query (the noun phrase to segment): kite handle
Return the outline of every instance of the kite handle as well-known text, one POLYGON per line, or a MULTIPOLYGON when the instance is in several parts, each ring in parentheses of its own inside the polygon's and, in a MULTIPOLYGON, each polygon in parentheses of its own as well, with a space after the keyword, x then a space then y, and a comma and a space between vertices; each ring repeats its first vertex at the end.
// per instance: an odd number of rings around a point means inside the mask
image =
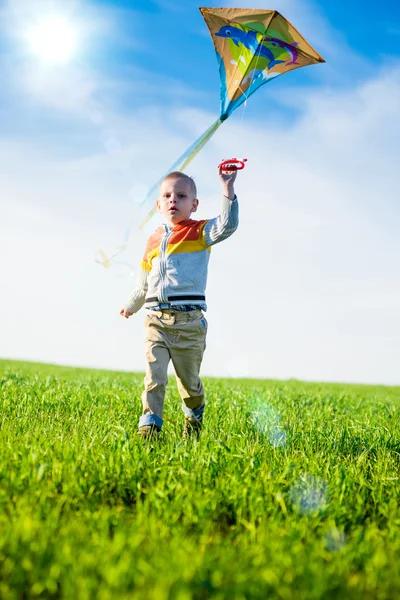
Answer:
POLYGON ((247 158, 240 159, 235 158, 228 160, 224 160, 217 166, 223 171, 236 171, 244 169, 245 165, 245 162, 247 162, 247 158))

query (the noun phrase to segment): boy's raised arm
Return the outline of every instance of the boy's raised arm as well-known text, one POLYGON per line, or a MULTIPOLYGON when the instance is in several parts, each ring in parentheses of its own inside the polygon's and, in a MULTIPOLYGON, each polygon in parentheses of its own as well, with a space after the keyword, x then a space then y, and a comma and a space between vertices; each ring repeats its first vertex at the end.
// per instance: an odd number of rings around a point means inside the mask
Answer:
POLYGON ((238 204, 234 189, 234 182, 236 178, 237 172, 225 172, 219 167, 219 178, 222 185, 223 199, 223 204, 221 214, 217 217, 208 221, 204 228, 205 243, 207 247, 211 246, 224 240, 234 233, 238 226, 238 204))

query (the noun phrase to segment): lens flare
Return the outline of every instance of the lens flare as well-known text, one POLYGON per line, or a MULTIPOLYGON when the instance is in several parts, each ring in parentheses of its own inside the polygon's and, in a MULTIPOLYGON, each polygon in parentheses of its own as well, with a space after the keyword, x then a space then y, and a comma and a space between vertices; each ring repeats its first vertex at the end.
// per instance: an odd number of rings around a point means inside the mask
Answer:
POLYGON ((318 512, 325 509, 328 503, 327 496, 327 484, 320 478, 308 474, 304 474, 291 486, 289 493, 289 498, 296 509, 303 514, 309 514, 318 512))
POLYGON ((258 432, 266 436, 273 447, 281 447, 286 445, 287 439, 286 433, 281 422, 281 417, 279 411, 270 403, 260 397, 257 399, 255 409, 252 413, 252 417, 253 423, 258 432))

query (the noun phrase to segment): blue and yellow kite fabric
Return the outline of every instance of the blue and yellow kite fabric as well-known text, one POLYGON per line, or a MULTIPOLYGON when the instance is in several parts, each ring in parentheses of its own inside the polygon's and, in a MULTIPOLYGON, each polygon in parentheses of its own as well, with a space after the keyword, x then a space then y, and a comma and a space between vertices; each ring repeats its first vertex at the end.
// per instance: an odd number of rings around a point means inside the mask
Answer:
POLYGON ((324 61, 321 57, 280 13, 274 10, 219 8, 200 8, 201 13, 206 22, 212 38, 218 59, 221 85, 221 107, 220 118, 222 122, 252 94, 261 86, 277 76, 300 67, 324 61))

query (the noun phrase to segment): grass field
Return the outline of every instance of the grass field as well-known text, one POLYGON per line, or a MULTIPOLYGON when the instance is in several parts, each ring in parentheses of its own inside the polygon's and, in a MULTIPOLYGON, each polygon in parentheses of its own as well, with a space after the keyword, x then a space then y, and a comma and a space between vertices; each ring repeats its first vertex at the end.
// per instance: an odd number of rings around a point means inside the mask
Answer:
POLYGON ((0 599, 67 598, 87 599, 138 598, 161 600, 283 598, 400 599, 400 388, 253 380, 204 379, 208 400, 205 430, 200 441, 181 441, 183 419, 178 394, 172 380, 167 392, 164 433, 160 440, 145 443, 135 435, 141 408, 142 375, 68 368, 0 360, 1 435, 0 440, 0 599))

